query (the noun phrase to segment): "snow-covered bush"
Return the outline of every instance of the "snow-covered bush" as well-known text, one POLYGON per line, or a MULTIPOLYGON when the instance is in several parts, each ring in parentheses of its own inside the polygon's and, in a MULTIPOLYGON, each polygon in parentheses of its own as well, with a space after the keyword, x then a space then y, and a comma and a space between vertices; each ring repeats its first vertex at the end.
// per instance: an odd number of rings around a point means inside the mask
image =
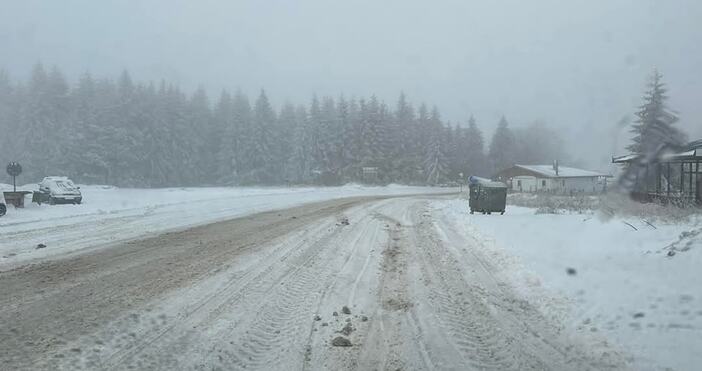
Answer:
POLYGON ((599 212, 603 217, 626 216, 634 216, 650 221, 655 220, 672 223, 684 221, 688 220, 690 216, 702 213, 702 209, 692 201, 677 200, 663 204, 659 202, 650 202, 646 203, 632 200, 627 193, 610 192, 605 196, 601 198, 599 212))
POLYGON ((508 195, 508 204, 518 206, 537 208, 536 214, 543 214, 578 213, 587 213, 591 212, 597 208, 599 203, 599 197, 591 195, 576 195, 572 196, 556 195, 545 193, 514 193, 508 195))

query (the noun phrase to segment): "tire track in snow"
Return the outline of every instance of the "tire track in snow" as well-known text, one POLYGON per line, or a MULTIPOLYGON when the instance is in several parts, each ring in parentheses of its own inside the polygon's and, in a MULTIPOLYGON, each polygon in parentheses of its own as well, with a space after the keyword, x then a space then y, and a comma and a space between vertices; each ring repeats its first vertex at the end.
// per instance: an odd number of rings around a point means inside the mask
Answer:
MULTIPOLYGON (((264 293, 277 282, 273 276, 280 268, 280 264, 276 264, 289 258, 309 241, 302 238, 298 243, 290 246, 282 255, 275 250, 268 254, 262 261, 274 263, 256 267, 239 276, 235 276, 227 280, 225 285, 189 306, 184 313, 180 313, 165 329, 153 331, 140 341, 123 350, 112 354, 103 365, 104 368, 111 369, 133 361, 136 356, 145 352, 169 354, 179 354, 173 349, 161 349, 170 345, 188 343, 189 334, 193 328, 201 327, 205 321, 213 321, 235 303, 241 306, 248 305, 261 298, 254 293, 264 293)), ((164 362, 162 358, 157 362, 164 362)))
POLYGON ((524 334, 516 340, 525 339, 517 344, 523 353, 536 355, 553 369, 599 370, 604 369, 626 369, 625 364, 618 350, 610 347, 595 349, 585 346, 583 342, 563 332, 564 326, 558 322, 554 323, 527 300, 513 292, 510 285, 501 275, 500 261, 492 261, 484 241, 469 232, 458 232, 460 227, 441 213, 432 223, 439 239, 450 252, 461 261, 472 261, 470 272, 463 271, 468 275, 467 280, 481 282, 481 290, 486 301, 494 311, 493 318, 498 319, 504 331, 513 334, 524 334))
MULTIPOLYGON (((113 344, 119 345, 122 349, 131 347, 143 335, 148 339, 152 331, 159 331, 168 325, 154 314, 143 311, 157 309, 164 297, 183 289, 192 297, 201 298, 211 287, 196 295, 200 281, 209 279, 217 272, 235 264, 245 251, 255 251, 281 236, 315 226, 325 217, 378 198, 356 198, 332 201, 262 214, 166 234, 104 250, 92 252, 73 258, 36 264, 0 274, 2 296, 8 300, 17 297, 24 303, 20 308, 0 308, 0 322, 8 324, 1 326, 0 359, 6 366, 14 368, 54 369, 62 365, 84 364, 89 361, 98 366, 117 347, 109 348, 113 344), (132 314, 139 314, 142 320, 133 321, 129 319, 132 314), (158 321, 158 326, 148 323, 149 319, 158 321), (36 293, 36 286, 43 289, 36 293)), ((163 308, 172 313, 188 307, 187 298, 176 298, 170 302, 174 309, 163 308)), ((143 352, 132 358, 141 362, 143 352)), ((285 272, 285 269, 271 268, 276 272, 285 272)), ((169 315, 168 319, 177 321, 178 317, 169 315)))
POLYGON ((272 301, 266 303, 258 313, 255 320, 245 331, 242 337, 235 341, 234 348, 228 355, 232 361, 231 366, 238 368, 271 369, 286 368, 293 364, 304 365, 304 357, 300 357, 306 350, 309 341, 299 341, 306 338, 312 325, 315 305, 328 289, 333 286, 338 277, 335 273, 343 270, 353 252, 357 241, 367 232, 366 225, 372 222, 366 206, 361 212, 355 212, 351 215, 361 214, 360 218, 348 217, 352 225, 339 227, 316 246, 311 247, 319 251, 292 273, 283 286, 278 287, 272 301))
POLYGON ((623 364, 616 359, 605 359, 582 348, 582 344, 560 335, 560 325, 551 323, 525 300, 521 299, 508 289, 508 285, 494 274, 496 268, 481 255, 479 241, 472 241, 451 230, 449 222, 437 217, 426 207, 426 203, 418 203, 417 211, 413 215, 413 221, 416 226, 412 237, 419 253, 421 269, 424 275, 434 316, 465 362, 461 369, 496 370, 586 370, 623 368, 623 364))
POLYGON ((365 341, 357 356, 359 369, 382 369, 386 370, 407 369, 432 369, 436 368, 429 357, 420 326, 412 309, 413 303, 408 288, 408 264, 411 259, 410 248, 405 237, 405 227, 399 219, 411 203, 407 202, 396 202, 376 212, 376 218, 383 222, 387 235, 383 246, 377 294, 377 308, 363 337, 365 341))
POLYGON ((519 341, 510 334, 503 333, 499 322, 492 319, 495 314, 488 304, 485 293, 480 286, 470 284, 463 280, 461 272, 462 268, 454 256, 447 251, 438 238, 430 215, 426 209, 422 208, 413 215, 413 221, 416 227, 412 236, 419 256, 423 273, 433 285, 429 299, 434 307, 434 312, 443 330, 448 336, 465 362, 464 366, 474 369, 499 370, 520 369, 550 369, 538 359, 515 353, 519 341))

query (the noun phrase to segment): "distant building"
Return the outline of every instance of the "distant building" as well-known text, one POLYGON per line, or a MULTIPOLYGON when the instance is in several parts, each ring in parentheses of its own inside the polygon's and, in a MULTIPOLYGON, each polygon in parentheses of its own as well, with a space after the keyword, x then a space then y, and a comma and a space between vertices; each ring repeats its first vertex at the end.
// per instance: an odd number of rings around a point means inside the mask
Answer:
POLYGON ((563 166, 559 166, 557 162, 552 165, 513 165, 512 167, 502 170, 493 176, 493 179, 506 183, 511 190, 518 192, 543 192, 557 194, 565 194, 570 195, 580 193, 594 194, 606 191, 607 187, 607 179, 612 177, 611 175, 592 171, 563 166))
POLYGON ((664 148, 658 153, 645 155, 633 154, 611 158, 613 163, 624 165, 624 177, 623 181, 632 191, 632 196, 642 201, 677 201, 702 203, 702 140, 697 140, 675 150, 664 148))

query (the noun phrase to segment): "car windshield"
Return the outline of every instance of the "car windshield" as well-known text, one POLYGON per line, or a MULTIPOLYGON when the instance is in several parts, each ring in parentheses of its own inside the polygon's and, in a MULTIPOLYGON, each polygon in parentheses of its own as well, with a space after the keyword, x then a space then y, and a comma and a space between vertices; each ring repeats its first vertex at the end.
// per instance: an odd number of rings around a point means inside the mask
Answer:
POLYGON ((66 191, 74 191, 75 187, 71 181, 61 180, 59 180, 54 182, 55 187, 51 187, 57 189, 55 190, 66 191))

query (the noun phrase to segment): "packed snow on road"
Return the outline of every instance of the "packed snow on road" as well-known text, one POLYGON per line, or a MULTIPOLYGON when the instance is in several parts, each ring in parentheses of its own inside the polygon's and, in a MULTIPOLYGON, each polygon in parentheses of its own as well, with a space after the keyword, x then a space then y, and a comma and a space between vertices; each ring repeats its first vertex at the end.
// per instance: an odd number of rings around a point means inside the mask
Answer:
POLYGON ((462 224, 448 219, 433 205, 445 195, 404 196, 370 196, 343 198, 280 209, 115 244, 109 248, 82 251, 63 258, 52 257, 4 272, 0 289, 0 317, 13 320, 0 330, 3 363, 14 368, 161 369, 542 369, 576 370, 625 367, 626 361, 619 349, 597 334, 576 335, 561 320, 518 291, 506 266, 493 259, 474 236, 462 233, 462 224))
MULTIPOLYGON (((34 259, 107 244, 151 234, 269 210, 286 208, 316 201, 322 201, 342 197, 396 195, 433 192, 456 192, 450 188, 434 188, 393 185, 379 187, 351 184, 340 187, 270 187, 254 188, 210 187, 150 189, 119 188, 111 186, 81 185, 84 201, 82 205, 51 205, 30 203, 28 195, 24 209, 9 208, 8 214, 0 219, 0 265, 12 265, 34 259), (37 249, 40 244, 47 247, 37 249)), ((35 183, 18 187, 23 190, 34 191, 39 188, 35 183)), ((12 185, 0 184, 0 190, 12 190, 12 185)))

